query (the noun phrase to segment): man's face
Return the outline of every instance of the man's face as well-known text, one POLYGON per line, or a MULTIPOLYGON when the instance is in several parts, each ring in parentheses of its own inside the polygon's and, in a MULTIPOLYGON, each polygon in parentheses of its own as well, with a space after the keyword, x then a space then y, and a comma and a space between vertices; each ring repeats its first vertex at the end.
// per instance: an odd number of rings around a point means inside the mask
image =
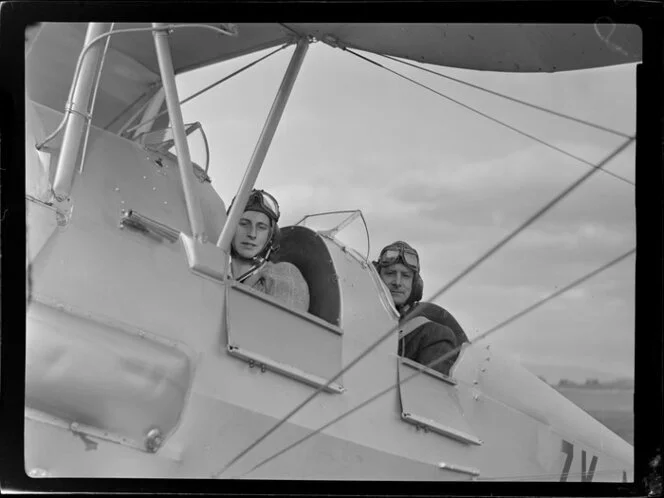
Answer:
POLYGON ((239 220, 238 227, 232 242, 234 248, 240 256, 249 259, 253 258, 261 252, 267 242, 270 232, 270 220, 266 214, 256 211, 245 211, 239 220))
POLYGON ((400 306, 404 304, 410 296, 413 284, 414 272, 406 266, 400 263, 396 263, 380 269, 380 277, 389 289, 395 305, 400 306))

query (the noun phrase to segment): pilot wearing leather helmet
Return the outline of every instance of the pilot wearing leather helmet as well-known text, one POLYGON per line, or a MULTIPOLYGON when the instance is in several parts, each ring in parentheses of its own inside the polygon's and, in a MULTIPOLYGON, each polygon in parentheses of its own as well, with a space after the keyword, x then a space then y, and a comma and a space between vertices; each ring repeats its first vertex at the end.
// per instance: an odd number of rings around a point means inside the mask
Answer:
POLYGON ((298 268, 288 262, 273 263, 269 258, 278 251, 280 232, 277 223, 280 216, 279 207, 275 198, 265 191, 253 189, 250 195, 244 211, 239 220, 237 229, 231 243, 231 273, 235 280, 273 297, 290 307, 306 312, 308 311, 310 297, 307 283, 298 268))
MULTIPOLYGON (((422 302, 423 283, 420 273, 419 255, 410 245, 402 241, 397 241, 383 248, 375 265, 381 278, 388 288, 394 303, 403 321, 405 316, 410 320, 421 315, 429 321, 410 332, 399 340, 399 355, 425 365, 429 364, 468 340, 466 335, 461 327, 451 314, 441 307, 432 303, 422 302)), ((436 364, 432 368, 447 375, 459 353, 454 353, 451 357, 436 364)))

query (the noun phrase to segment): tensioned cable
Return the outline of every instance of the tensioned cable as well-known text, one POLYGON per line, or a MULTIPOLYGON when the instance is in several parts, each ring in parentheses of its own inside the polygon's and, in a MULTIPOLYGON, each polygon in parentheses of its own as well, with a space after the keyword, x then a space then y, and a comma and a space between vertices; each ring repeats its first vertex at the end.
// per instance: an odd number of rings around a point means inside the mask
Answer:
MULTIPOLYGON (((427 86, 379 63, 357 53, 347 48, 341 49, 352 54, 364 60, 398 76, 412 83, 428 90, 467 109, 488 119, 512 130, 545 146, 561 153, 593 168, 597 168, 593 163, 566 151, 539 138, 529 134, 493 117, 431 88, 427 86)), ((632 181, 619 175, 603 169, 603 172, 631 185, 636 185, 632 181)))
POLYGON ((303 35, 299 33, 295 30, 284 23, 277 23, 297 36, 300 37, 303 35))
MULTIPOLYGON (((258 463, 249 470, 237 477, 241 478, 264 465, 339 421, 394 389, 418 376, 427 368, 431 368, 451 357, 462 349, 461 344, 440 357, 424 366, 420 366, 417 371, 371 397, 347 411, 283 449, 258 463)), ((488 336, 549 301, 620 262, 634 253, 637 248, 633 248, 627 252, 578 279, 567 285, 561 289, 538 301, 520 312, 513 315, 481 334, 471 342, 475 344, 488 336)))
POLYGON ((630 135, 607 127, 565 114, 528 102, 510 96, 448 75, 414 64, 408 62, 398 58, 383 54, 378 53, 380 56, 400 63, 447 79, 505 99, 566 119, 609 133, 628 139, 630 135))
MULTIPOLYGON (((292 42, 288 42, 277 49, 262 57, 250 63, 204 88, 184 99, 178 104, 182 105, 197 97, 203 93, 224 82, 239 74, 287 47, 292 44, 292 42)), ((168 113, 168 110, 164 110, 152 118, 136 125, 124 131, 125 134, 129 133, 140 127, 153 122, 163 115, 168 113)))
MULTIPOLYGON (((439 297, 446 291, 490 257, 511 240, 520 232, 530 225, 551 208, 626 148, 634 141, 636 137, 631 137, 599 163, 597 167, 589 170, 540 209, 468 267, 426 300, 433 301, 439 297)), ((217 477, 224 472, 232 465, 276 430, 313 399, 323 390, 330 386, 335 380, 349 370, 400 328, 400 324, 396 324, 330 379, 324 385, 320 386, 308 397, 287 414, 277 423, 232 459, 218 472, 214 473, 211 477, 217 477)), ((403 317, 402 322, 407 321, 413 314, 414 308, 403 317)))

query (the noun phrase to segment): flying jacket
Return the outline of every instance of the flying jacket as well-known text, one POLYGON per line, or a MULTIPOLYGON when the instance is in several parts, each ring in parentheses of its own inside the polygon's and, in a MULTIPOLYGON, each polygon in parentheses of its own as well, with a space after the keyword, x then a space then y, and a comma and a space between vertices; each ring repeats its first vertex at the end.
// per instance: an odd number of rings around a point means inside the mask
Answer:
POLYGON ((275 263, 268 261, 257 273, 246 279, 243 283, 257 290, 273 297, 282 302, 285 305, 306 312, 308 311, 310 298, 308 285, 301 273, 293 264, 285 262, 275 263))
MULTIPOLYGON (((426 366, 449 352, 464 342, 468 342, 467 337, 458 323, 451 314, 442 308, 432 303, 418 303, 408 318, 410 320, 418 316, 423 316, 431 321, 418 327, 400 340, 398 354, 426 366)), ((448 358, 432 366, 433 369, 447 376, 458 355, 457 351, 448 358)))

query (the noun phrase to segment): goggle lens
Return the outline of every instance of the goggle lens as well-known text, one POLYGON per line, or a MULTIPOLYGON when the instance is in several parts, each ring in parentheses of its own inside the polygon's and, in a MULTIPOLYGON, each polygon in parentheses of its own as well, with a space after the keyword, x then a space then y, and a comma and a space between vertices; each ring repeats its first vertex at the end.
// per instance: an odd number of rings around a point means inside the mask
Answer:
POLYGON ((265 208, 269 210, 274 214, 277 219, 280 217, 279 207, 277 201, 269 194, 260 190, 260 194, 262 194, 262 202, 265 208))
POLYGON ((405 261, 407 265, 409 265, 413 267, 419 268, 419 260, 417 255, 409 251, 405 250, 403 253, 404 261, 405 261))
POLYGON ((247 206, 257 203, 272 214, 273 219, 276 221, 279 219, 280 215, 279 206, 275 198, 269 194, 261 190, 254 190, 251 194, 247 203, 247 206))
POLYGON ((401 252, 397 249, 388 249, 382 254, 381 259, 381 263, 386 264, 391 264, 395 262, 399 259, 400 253, 401 252))
POLYGON ((418 271, 419 271, 419 259, 416 253, 405 248, 404 249, 394 248, 388 248, 380 255, 380 262, 381 266, 391 265, 402 259, 406 265, 418 271))

